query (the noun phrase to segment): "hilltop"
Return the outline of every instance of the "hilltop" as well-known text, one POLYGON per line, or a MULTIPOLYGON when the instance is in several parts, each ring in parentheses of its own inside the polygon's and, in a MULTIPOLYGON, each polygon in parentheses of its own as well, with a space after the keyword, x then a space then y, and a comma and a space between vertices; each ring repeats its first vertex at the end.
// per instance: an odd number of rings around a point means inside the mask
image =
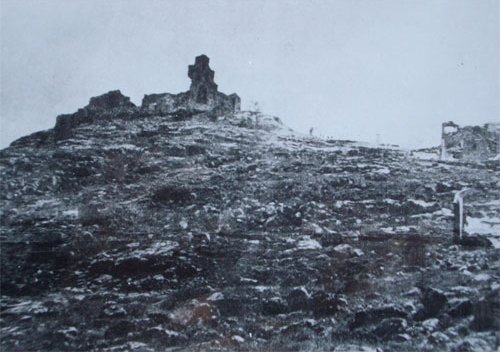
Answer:
MULTIPOLYGON (((202 99, 192 106, 187 92, 171 105, 152 104, 150 98, 139 108, 117 90, 91 99, 89 105, 74 114, 60 116, 54 129, 24 137, 0 152, 1 198, 1 343, 4 350, 104 350, 111 351, 202 350, 376 350, 495 350, 498 346, 500 273, 499 230, 499 178, 498 165, 455 163, 419 159, 398 148, 368 146, 354 142, 316 139, 294 133, 275 117, 240 110, 235 96, 221 96, 222 106, 210 83, 206 91, 194 84, 202 99), (452 243, 452 203, 454 192, 466 187, 476 190, 467 200, 468 232, 486 236, 468 246, 452 243)), ((166 103, 174 95, 154 95, 166 103)))

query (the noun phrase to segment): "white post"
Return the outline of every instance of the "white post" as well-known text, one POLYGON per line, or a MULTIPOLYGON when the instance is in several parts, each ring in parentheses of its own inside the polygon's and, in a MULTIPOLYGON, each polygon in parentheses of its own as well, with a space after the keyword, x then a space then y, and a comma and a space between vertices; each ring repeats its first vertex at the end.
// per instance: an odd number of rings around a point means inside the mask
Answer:
POLYGON ((459 241, 463 239, 464 228, 465 218, 463 207, 463 198, 469 189, 463 189, 463 190, 456 192, 454 198, 453 202, 454 206, 453 213, 454 211, 454 240, 459 241))

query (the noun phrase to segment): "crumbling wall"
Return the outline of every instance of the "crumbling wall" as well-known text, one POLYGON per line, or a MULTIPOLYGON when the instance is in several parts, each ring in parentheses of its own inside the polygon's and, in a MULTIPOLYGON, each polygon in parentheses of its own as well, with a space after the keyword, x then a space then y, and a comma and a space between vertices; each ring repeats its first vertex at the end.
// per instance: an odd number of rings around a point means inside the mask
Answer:
POLYGON ((159 115, 169 114, 178 111, 182 109, 187 110, 189 97, 187 91, 182 93, 176 94, 165 93, 145 95, 142 102, 141 109, 146 112, 150 113, 161 114, 159 115))
POLYGON ((442 160, 453 159, 472 161, 485 160, 496 156, 500 152, 499 148, 500 130, 498 124, 486 124, 483 126, 469 126, 461 127, 450 121, 442 124, 441 154, 440 156, 442 160))
POLYGON ((111 91, 100 96, 92 97, 88 105, 72 114, 58 115, 54 129, 54 136, 56 140, 69 138, 73 129, 79 125, 91 123, 97 120, 122 116, 133 116, 153 114, 163 115, 183 113, 210 112, 217 115, 221 115, 240 111, 241 100, 237 94, 226 95, 218 91, 218 87, 214 80, 215 73, 209 66, 209 58, 204 55, 196 56, 194 65, 188 65, 188 75, 191 80, 191 85, 189 91, 176 94, 165 93, 145 95, 140 107, 135 106, 131 101, 118 90, 111 91))
POLYGON ((209 66, 209 58, 204 55, 196 56, 194 65, 189 65, 188 70, 188 77, 192 79, 189 91, 177 94, 169 94, 169 93, 145 95, 142 104, 142 108, 150 112, 163 113, 173 113, 180 110, 199 112, 211 111, 218 114, 231 113, 240 111, 241 100, 237 94, 227 95, 218 91, 218 87, 214 80, 215 73, 209 66))
POLYGON ((104 119, 120 115, 121 114, 129 114, 137 111, 139 109, 131 102, 129 97, 125 96, 118 90, 114 90, 99 96, 91 98, 88 105, 72 114, 65 114, 57 116, 56 123, 54 130, 54 134, 56 141, 70 137, 72 129, 79 125, 91 123, 99 119, 104 119))

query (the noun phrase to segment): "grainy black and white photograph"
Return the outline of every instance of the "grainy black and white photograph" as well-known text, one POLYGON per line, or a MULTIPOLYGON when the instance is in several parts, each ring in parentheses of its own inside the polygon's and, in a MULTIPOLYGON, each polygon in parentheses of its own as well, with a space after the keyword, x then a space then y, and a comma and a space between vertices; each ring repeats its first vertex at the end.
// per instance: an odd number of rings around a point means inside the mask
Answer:
POLYGON ((0 350, 5 351, 134 351, 377 352, 426 351, 479 352, 500 350, 500 0, 0 0, 0 350))

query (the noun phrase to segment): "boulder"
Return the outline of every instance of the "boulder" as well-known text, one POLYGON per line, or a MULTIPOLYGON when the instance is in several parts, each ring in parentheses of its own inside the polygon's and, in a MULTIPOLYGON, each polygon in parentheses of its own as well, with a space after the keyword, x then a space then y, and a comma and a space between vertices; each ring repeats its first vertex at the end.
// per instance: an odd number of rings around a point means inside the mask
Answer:
POLYGON ((473 306, 472 302, 468 299, 460 299, 462 300, 454 301, 452 305, 448 312, 448 314, 452 317, 456 318, 460 318, 468 316, 472 314, 473 312, 473 306))
POLYGON ((307 292, 304 288, 300 288, 298 289, 293 289, 289 294, 286 299, 289 307, 291 311, 307 310, 309 307, 309 296, 307 292))
POLYGON ((442 332, 437 331, 433 333, 432 333, 428 340, 433 344, 436 345, 445 345, 445 344, 450 342, 450 338, 442 332))
POLYGON ((286 303, 280 298, 282 297, 272 297, 272 298, 263 302, 262 306, 262 310, 264 314, 269 315, 274 315, 283 314, 287 312, 287 308, 286 303))
POLYGON ((467 235, 460 239, 458 243, 463 246, 468 247, 492 247, 492 244, 490 240, 484 236, 478 235, 467 235))
POLYGON ((216 301, 215 300, 215 304, 219 311, 221 316, 238 316, 242 314, 244 310, 243 302, 239 299, 228 298, 224 298, 216 301))
POLYGON ((415 314, 415 319, 419 321, 425 320, 436 316, 440 314, 446 306, 448 302, 446 295, 440 290, 432 288, 428 288, 423 290, 421 302, 424 307, 415 314))
POLYGON ((335 294, 326 293, 325 291, 319 291, 314 293, 311 299, 311 308, 315 316, 319 317, 328 316, 335 314, 338 310, 338 303, 335 294))
POLYGON ((498 331, 500 328, 500 305, 499 301, 498 296, 496 298, 488 297, 476 303, 473 307, 473 312, 474 318, 470 325, 471 329, 478 331, 488 331, 486 330, 498 331))
POLYGON ((406 320, 402 318, 389 318, 387 319, 383 319, 376 327, 373 332, 378 338, 382 339, 386 339, 395 335, 403 333, 406 329, 408 325, 406 320))
POLYGON ((152 327, 144 331, 137 336, 139 340, 146 342, 154 342, 158 345, 163 347, 162 350, 166 346, 176 346, 184 344, 188 341, 185 335, 176 331, 161 328, 160 326, 155 326, 157 327, 152 327))
POLYGON ((135 324, 134 324, 128 320, 123 319, 113 324, 108 328, 106 330, 105 335, 104 335, 106 339, 113 339, 127 336, 128 333, 133 332, 136 328, 135 324))
POLYGON ((350 329, 355 329, 362 326, 373 324, 385 319, 396 318, 406 318, 408 313, 396 307, 392 306, 387 306, 383 307, 362 311, 355 313, 354 320, 350 325, 350 329))

